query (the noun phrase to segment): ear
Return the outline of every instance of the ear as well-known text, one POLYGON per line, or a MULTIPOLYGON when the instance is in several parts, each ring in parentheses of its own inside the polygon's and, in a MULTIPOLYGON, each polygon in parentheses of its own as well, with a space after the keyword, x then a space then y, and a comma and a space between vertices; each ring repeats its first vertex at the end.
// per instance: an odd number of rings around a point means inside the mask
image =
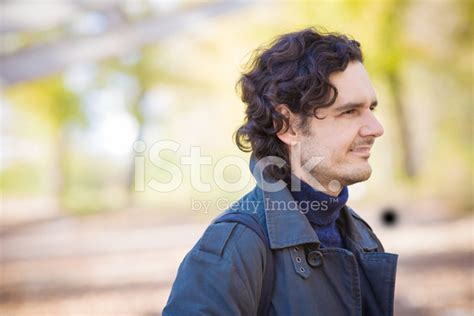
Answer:
POLYGON ((288 119, 289 125, 284 124, 282 129, 276 134, 279 139, 286 144, 290 146, 298 140, 297 125, 297 119, 298 119, 297 115, 292 112, 291 111, 286 104, 280 104, 275 107, 275 110, 288 119))

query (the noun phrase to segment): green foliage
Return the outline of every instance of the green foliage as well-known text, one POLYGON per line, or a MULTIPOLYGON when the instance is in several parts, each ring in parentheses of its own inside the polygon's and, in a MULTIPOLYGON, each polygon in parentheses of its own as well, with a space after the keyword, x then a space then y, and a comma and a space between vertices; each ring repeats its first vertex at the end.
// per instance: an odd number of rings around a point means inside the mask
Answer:
POLYGON ((32 82, 28 82, 13 86, 5 90, 5 95, 12 104, 37 115, 56 132, 59 132, 66 124, 74 122, 82 125, 86 125, 86 118, 81 108, 79 97, 71 91, 66 88, 64 84, 61 76, 53 76, 32 82))
POLYGON ((43 169, 39 165, 35 164, 16 163, 0 172, 0 191, 2 194, 13 195, 21 195, 28 196, 42 194, 46 193, 43 169))

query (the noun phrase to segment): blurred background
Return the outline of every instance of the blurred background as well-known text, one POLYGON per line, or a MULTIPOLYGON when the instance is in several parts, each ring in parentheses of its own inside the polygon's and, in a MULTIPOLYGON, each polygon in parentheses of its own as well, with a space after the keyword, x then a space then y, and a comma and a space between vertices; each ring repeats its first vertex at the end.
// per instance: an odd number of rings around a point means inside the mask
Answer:
MULTIPOLYGON (((369 222, 384 244, 386 251, 399 254, 395 309, 395 315, 473 315, 473 239, 473 1, 459 1, 254 1, 111 1, 5 1, 0 1, 0 97, 1 135, 0 314, 9 315, 160 315, 182 258, 225 204, 235 200, 254 187, 251 179, 238 192, 226 192, 212 180, 216 164, 230 154, 248 161, 248 154, 240 153, 231 136, 243 120, 244 107, 235 90, 235 82, 253 50, 280 34, 316 25, 351 35, 362 44, 366 65, 378 94, 379 106, 376 114, 385 128, 385 135, 376 142, 371 160, 374 171, 371 180, 350 187, 350 205, 369 222), (180 145, 176 151, 168 150, 161 155, 176 164, 196 146, 213 161, 201 169, 203 182, 210 183, 209 192, 200 192, 191 185, 190 166, 183 166, 181 185, 169 193, 157 192, 146 185, 151 180, 170 182, 170 173, 150 161, 150 147, 162 140, 171 140, 180 145)), ((229 183, 249 178, 249 172, 230 165, 218 175, 229 183)))

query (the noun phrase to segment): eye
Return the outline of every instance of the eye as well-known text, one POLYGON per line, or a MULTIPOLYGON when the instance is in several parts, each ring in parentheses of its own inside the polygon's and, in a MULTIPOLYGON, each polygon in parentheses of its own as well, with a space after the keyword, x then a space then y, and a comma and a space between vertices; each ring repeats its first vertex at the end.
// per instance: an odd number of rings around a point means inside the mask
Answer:
POLYGON ((345 111, 341 114, 344 115, 350 115, 355 113, 356 111, 355 109, 352 109, 345 111))
POLYGON ((370 109, 373 113, 377 108, 376 106, 371 106, 370 109))

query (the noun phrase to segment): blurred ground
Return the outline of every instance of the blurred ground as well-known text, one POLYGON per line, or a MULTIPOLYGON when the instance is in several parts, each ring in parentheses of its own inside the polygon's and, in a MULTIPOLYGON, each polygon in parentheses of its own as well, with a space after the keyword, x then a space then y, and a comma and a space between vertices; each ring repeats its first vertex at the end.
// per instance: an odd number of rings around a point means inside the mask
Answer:
MULTIPOLYGON (((207 224, 184 223, 176 218, 162 219, 157 213, 136 210, 79 217, 55 217, 30 223, 12 224, 2 227, 1 237, 1 262, 0 309, 3 315, 138 315, 144 316, 159 315, 165 303, 178 266, 184 255, 200 236, 207 224)), ((396 289, 395 315, 472 315, 473 307, 473 216, 421 223, 409 223, 392 228, 379 227, 373 218, 368 220, 389 251, 400 253, 396 289)))

